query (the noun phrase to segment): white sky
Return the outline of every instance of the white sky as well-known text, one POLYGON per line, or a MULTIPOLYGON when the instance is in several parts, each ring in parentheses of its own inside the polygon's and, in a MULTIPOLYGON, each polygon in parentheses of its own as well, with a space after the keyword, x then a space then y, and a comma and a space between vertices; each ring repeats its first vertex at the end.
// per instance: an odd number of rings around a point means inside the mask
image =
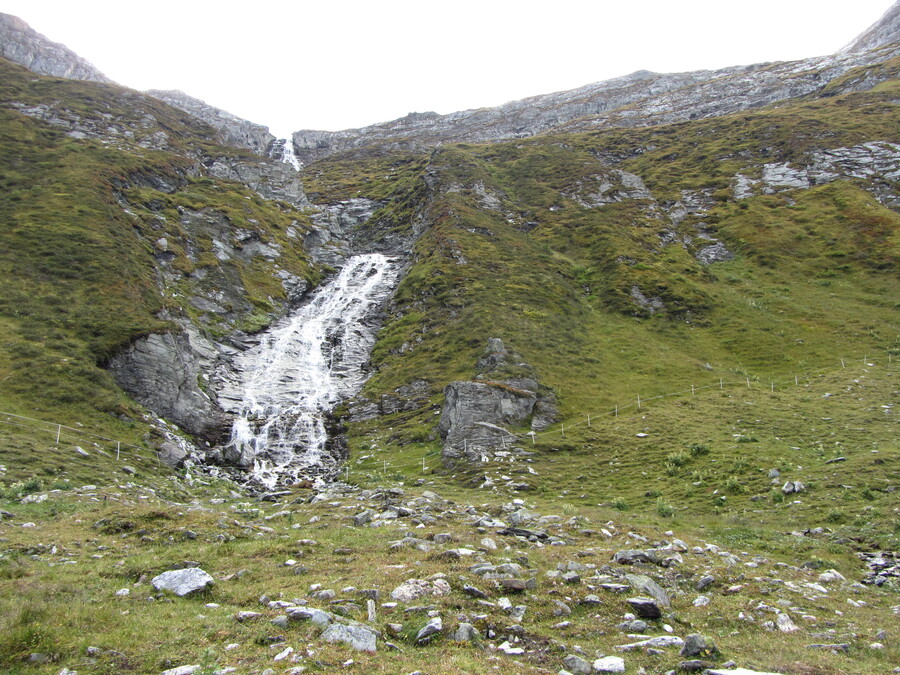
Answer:
POLYGON ((568 89, 645 69, 660 72, 675 72, 821 55, 835 52, 881 17, 893 0, 641 0, 451 0, 257 0, 248 3, 231 0, 0 0, 0 11, 18 16, 44 35, 71 48, 117 82, 138 89, 178 89, 236 115, 267 126, 280 138, 298 129, 340 130, 398 118, 412 111, 444 113, 499 104, 524 97, 568 89))

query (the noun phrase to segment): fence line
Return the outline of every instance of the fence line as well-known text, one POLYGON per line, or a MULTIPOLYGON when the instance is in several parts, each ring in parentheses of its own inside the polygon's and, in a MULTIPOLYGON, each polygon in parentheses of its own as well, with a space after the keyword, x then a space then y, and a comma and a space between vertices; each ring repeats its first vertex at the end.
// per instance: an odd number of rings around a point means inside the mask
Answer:
MULTIPOLYGON (((130 452, 126 453, 121 448, 133 448, 144 453, 155 453, 158 462, 159 452, 145 447, 106 437, 86 430, 6 412, 0 411, 0 416, 45 425, 45 428, 37 428, 7 419, 0 419, 0 423, 55 435, 57 446, 62 438, 73 438, 78 439, 83 436, 91 437, 116 445, 116 460, 120 461, 120 454, 130 454, 138 461, 143 461, 146 457, 130 452)), ((691 385, 689 389, 643 398, 636 394, 634 402, 623 405, 616 404, 613 409, 600 412, 579 413, 586 417, 575 422, 568 422, 569 429, 578 428, 584 425, 591 426, 591 419, 595 420, 611 415, 617 418, 621 412, 634 407, 640 410, 647 402, 673 396, 695 395, 697 391, 736 386, 752 388, 751 378, 747 375, 743 381, 726 381, 722 376, 717 383, 701 386, 691 385)), ((782 381, 771 380, 769 384, 771 391, 775 391, 776 382, 780 385, 785 381, 790 385, 792 379, 794 386, 799 386, 801 377, 809 384, 811 377, 827 371, 834 371, 846 368, 848 362, 841 357, 839 367, 824 367, 798 375, 782 381)), ((521 434, 510 434, 519 441, 528 436, 534 445, 536 438, 559 434, 565 438, 566 421, 561 421, 559 428, 521 434)), ((383 460, 382 472, 386 473, 388 469, 397 470, 421 465, 424 472, 427 468, 427 454, 410 463, 398 464, 388 464, 387 460, 383 460)), ((349 480, 350 464, 348 460, 340 473, 346 473, 349 480)), ((869 363, 869 355, 865 354, 862 360, 864 365, 874 366, 876 363, 869 363)), ((892 354, 887 352, 888 362, 893 363, 892 354)), ((111 456, 98 448, 93 449, 109 457, 111 456)), ((369 473, 377 473, 377 468, 373 468, 369 473)), ((440 459, 439 451, 434 457, 440 459)))
MULTIPOLYGON (((647 402, 673 396, 694 396, 696 392, 708 389, 723 389, 727 387, 753 388, 754 384, 766 390, 775 391, 776 385, 796 386, 811 384, 812 378, 826 372, 835 372, 848 367, 852 362, 841 357, 839 366, 829 366, 765 383, 756 383, 747 376, 738 381, 719 378, 718 382, 702 386, 690 385, 690 389, 685 389, 678 391, 645 398, 636 395, 633 402, 623 405, 616 405, 611 409, 601 412, 579 413, 578 421, 573 422, 574 416, 560 423, 558 428, 545 430, 541 432, 527 432, 520 434, 511 434, 520 442, 527 438, 531 439, 533 445, 536 438, 554 435, 565 437, 565 430, 591 425, 591 420, 595 421, 610 416, 618 417, 620 412, 634 408, 641 409, 647 402)), ((386 473, 390 470, 398 470, 421 466, 425 467, 427 454, 418 460, 395 465, 383 459, 382 473, 386 473)), ((878 365, 870 361, 870 354, 865 354, 862 360, 863 364, 869 366, 878 365)), ((379 473, 379 468, 373 467, 369 471, 358 467, 356 470, 368 473, 379 473)), ((889 351, 886 356, 889 364, 894 362, 889 351)), ((349 477, 349 462, 344 465, 349 477)), ((436 453, 434 458, 440 460, 440 453, 436 453)))
MULTIPOLYGON (((116 461, 120 461, 120 455, 129 455, 137 461, 144 461, 143 453, 154 453, 159 461, 159 452, 148 448, 119 440, 106 437, 84 429, 80 429, 59 423, 47 421, 7 412, 0 410, 0 415, 8 419, 0 419, 0 423, 9 426, 15 426, 37 432, 44 432, 55 436, 55 444, 59 446, 60 440, 77 441, 96 443, 89 439, 96 439, 115 445, 116 461), (7 418, 13 418, 43 425, 43 427, 36 427, 20 422, 14 421, 7 418), (123 450, 123 448, 134 448, 143 454, 123 450)), ((95 446, 93 450, 110 457, 108 453, 95 446)))

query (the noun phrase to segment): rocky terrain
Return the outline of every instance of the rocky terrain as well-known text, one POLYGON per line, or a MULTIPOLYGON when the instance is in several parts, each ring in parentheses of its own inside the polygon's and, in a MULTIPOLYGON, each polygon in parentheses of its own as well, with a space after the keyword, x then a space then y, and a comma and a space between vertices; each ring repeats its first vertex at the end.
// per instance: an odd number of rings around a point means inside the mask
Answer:
MULTIPOLYGON (((0 669, 12 673, 185 673, 414 672, 838 674, 897 670, 899 449, 896 441, 897 283, 900 165, 898 2, 881 21, 834 56, 667 76, 643 72, 573 90, 453 115, 420 114, 359 130, 295 133, 300 171, 268 130, 178 92, 136 92, 111 83, 76 56, 6 14, 0 21, 0 231, 0 669), (391 281, 355 324, 322 331, 331 357, 301 363, 307 321, 287 343, 303 348, 260 350, 357 256, 380 254, 391 281), (324 433, 328 464, 280 477, 257 451, 278 411, 266 396, 278 388, 289 401, 331 377, 363 390, 302 412, 324 433), (262 352, 258 390, 238 386, 237 373, 262 352), (234 440, 238 408, 254 439, 234 440), (347 346, 375 337, 371 352, 350 354, 347 346)), ((281 436, 278 451, 307 450, 295 437, 281 436)), ((288 410, 283 429, 302 417, 288 410)))

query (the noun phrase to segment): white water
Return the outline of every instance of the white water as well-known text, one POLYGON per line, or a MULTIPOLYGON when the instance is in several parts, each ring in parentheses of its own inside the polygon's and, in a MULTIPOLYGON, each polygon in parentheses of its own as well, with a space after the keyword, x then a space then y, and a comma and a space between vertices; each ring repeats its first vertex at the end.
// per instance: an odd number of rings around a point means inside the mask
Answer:
POLYGON ((375 340, 377 326, 372 313, 392 292, 398 273, 389 258, 378 253, 351 257, 338 274, 315 293, 311 300, 294 314, 267 332, 260 343, 237 357, 234 364, 241 378, 221 393, 220 401, 236 414, 230 443, 238 449, 246 461, 252 458, 254 478, 272 488, 281 476, 296 477, 309 468, 333 468, 334 460, 325 450, 326 439, 325 415, 340 401, 356 393, 367 379, 366 365, 375 340))
POLYGON ((283 140, 283 147, 282 162, 289 164, 297 171, 301 169, 301 164, 295 153, 294 143, 291 137, 283 140))

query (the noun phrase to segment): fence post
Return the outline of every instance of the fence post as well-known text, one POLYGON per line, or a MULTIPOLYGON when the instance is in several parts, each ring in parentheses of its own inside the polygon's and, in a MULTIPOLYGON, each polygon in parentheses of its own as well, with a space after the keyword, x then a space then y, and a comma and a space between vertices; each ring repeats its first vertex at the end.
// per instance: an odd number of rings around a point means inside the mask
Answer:
POLYGON ((117 451, 116 460, 119 461, 120 451, 120 441, 117 441, 117 451))
POLYGON ((692 397, 693 397, 695 393, 694 389, 695 390, 693 383, 691 386, 691 391, 692 397))
POLYGON ((749 388, 751 387, 749 377, 746 378, 747 387, 749 388))
POLYGON ((774 392, 774 380, 771 384, 771 391, 774 392))
POLYGON ((56 445, 60 444, 59 443, 61 431, 61 425, 58 425, 58 428, 56 438, 56 445))
POLYGON ((565 437, 565 434, 564 423, 561 423, 561 429, 562 437, 565 437))
POLYGON ((723 389, 723 378, 720 377, 720 389, 723 389))
POLYGON ((615 416, 617 419, 618 415, 618 407, 616 403, 615 408, 615 416))
POLYGON ((637 397, 637 406, 640 411, 641 408, 641 402, 639 394, 637 397))
POLYGON ((795 386, 799 385, 798 384, 798 377, 795 373, 795 386))
POLYGON ((591 427, 591 419, 590 414, 587 414, 587 426, 590 427, 591 427))
POLYGON ((841 364, 842 368, 845 368, 845 363, 843 358, 841 358, 841 364))

